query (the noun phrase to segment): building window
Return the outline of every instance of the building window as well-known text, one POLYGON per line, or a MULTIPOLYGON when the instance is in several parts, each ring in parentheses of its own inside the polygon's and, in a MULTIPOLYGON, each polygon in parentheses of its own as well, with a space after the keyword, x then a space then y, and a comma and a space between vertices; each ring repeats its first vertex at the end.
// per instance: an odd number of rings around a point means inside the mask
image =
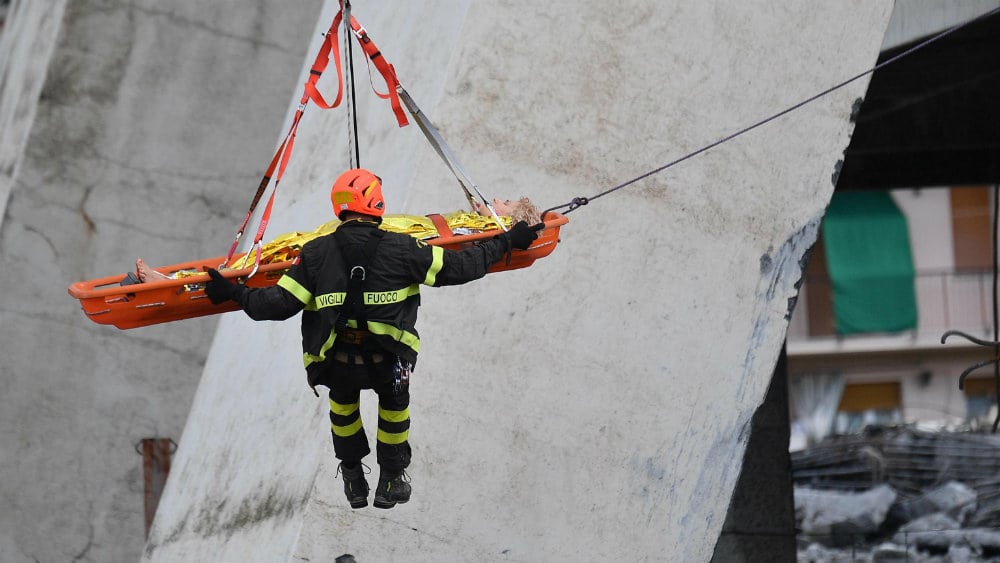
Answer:
POLYGON ((990 417, 991 411, 996 403, 996 384, 994 378, 991 377, 987 378, 970 378, 965 380, 964 385, 964 392, 966 399, 966 416, 967 420, 979 419, 981 418, 985 419, 990 417))
POLYGON ((988 270, 992 268, 991 247, 992 245, 990 199, 989 187, 951 187, 950 192, 955 270, 959 272, 988 270))
POLYGON ((834 423, 834 431, 838 434, 851 434, 860 432, 864 427, 871 425, 887 425, 900 423, 902 419, 900 395, 900 386, 898 382, 882 383, 849 384, 845 386, 834 423))

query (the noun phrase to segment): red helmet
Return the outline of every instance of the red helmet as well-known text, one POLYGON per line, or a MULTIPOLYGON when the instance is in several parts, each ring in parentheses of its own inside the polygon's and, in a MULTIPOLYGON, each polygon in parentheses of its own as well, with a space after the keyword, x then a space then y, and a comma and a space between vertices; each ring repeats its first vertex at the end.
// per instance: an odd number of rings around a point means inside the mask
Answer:
POLYGON ((345 210, 371 216, 382 217, 384 213, 384 200, 382 194, 380 178, 367 170, 358 168, 349 170, 340 175, 334 183, 331 190, 331 202, 335 213, 339 218, 345 210))

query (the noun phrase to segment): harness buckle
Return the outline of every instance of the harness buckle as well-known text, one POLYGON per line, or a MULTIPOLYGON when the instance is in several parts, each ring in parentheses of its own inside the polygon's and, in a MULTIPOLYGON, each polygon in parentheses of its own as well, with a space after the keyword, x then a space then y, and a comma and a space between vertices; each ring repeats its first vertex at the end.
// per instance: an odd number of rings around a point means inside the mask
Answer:
POLYGON ((365 28, 354 20, 352 23, 351 30, 359 41, 363 41, 366 43, 370 41, 368 38, 367 32, 365 28), (356 29, 353 24, 358 24, 356 29))

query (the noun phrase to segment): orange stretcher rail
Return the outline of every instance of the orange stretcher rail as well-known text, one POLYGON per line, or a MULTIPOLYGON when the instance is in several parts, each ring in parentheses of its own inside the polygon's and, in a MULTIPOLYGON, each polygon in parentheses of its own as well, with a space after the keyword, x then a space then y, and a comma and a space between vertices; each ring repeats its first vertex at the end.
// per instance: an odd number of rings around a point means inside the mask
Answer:
MULTIPOLYGON (((178 278, 121 286, 126 273, 75 283, 68 287, 68 294, 79 300, 84 313, 95 323, 115 326, 121 330, 233 311, 239 308, 233 301, 214 306, 204 293, 204 285, 210 277, 202 271, 207 267, 216 268, 226 260, 225 255, 156 268, 159 272, 170 275, 180 271, 201 272, 178 278)), ((508 264, 506 257, 491 267, 489 273, 524 268, 553 252, 559 240, 560 227, 569 221, 565 216, 550 212, 538 237, 527 250, 513 250, 508 264)), ((248 287, 274 286, 291 265, 291 260, 261 265, 254 276, 246 279, 253 268, 220 270, 225 277, 245 282, 248 287)), ((442 236, 425 241, 429 244, 455 250, 470 246, 476 241, 496 236, 497 230, 461 235, 452 234, 445 223, 430 215, 442 236)))

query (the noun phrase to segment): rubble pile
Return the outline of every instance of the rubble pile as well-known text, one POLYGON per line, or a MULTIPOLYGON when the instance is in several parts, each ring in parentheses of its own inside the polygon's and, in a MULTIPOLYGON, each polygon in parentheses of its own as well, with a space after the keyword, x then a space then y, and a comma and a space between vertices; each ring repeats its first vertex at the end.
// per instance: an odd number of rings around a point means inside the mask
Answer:
POLYGON ((910 426, 865 428, 864 434, 832 437, 817 445, 791 454, 800 562, 853 561, 891 562, 946 561, 957 562, 1000 561, 1000 437, 992 434, 923 431, 910 426))

